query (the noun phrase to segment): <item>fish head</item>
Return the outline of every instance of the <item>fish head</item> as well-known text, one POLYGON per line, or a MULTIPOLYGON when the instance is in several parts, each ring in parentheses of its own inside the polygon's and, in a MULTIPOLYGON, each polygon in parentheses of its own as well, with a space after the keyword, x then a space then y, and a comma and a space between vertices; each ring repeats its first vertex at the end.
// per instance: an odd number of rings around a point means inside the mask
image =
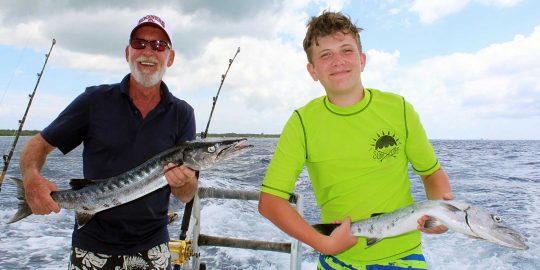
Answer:
POLYGON ((490 213, 484 209, 472 206, 466 210, 467 214, 467 222, 470 228, 476 235, 478 237, 497 244, 513 248, 525 250, 528 249, 527 240, 524 236, 517 231, 511 228, 503 221, 502 217, 490 213))
POLYGON ((236 156, 247 151, 254 146, 247 143, 247 139, 243 138, 237 138, 233 139, 203 139, 187 142, 185 147, 183 150, 183 164, 194 170, 204 170, 209 168, 220 162, 236 156))

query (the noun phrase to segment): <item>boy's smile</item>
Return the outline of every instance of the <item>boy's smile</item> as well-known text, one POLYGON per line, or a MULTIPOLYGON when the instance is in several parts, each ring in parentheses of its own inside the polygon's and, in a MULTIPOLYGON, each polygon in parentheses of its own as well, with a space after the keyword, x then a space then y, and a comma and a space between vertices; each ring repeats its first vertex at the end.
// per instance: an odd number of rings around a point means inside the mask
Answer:
MULTIPOLYGON (((310 74, 315 81, 319 81, 325 88, 327 94, 331 100, 338 97, 356 97, 363 92, 363 87, 361 83, 360 74, 363 70, 365 63, 365 55, 360 52, 357 42, 352 35, 339 32, 335 34, 316 39, 318 44, 312 47, 313 63, 309 63, 307 67, 310 74)), ((353 104, 359 101, 357 99, 353 104)))

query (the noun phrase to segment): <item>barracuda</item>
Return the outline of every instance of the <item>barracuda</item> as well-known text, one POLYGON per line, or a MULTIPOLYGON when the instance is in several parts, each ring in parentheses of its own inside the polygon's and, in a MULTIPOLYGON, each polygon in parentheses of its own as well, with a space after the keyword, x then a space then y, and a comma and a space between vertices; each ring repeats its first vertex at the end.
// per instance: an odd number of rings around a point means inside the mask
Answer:
MULTIPOLYGON (((137 167, 118 176, 99 180, 75 179, 69 181, 72 189, 52 192, 51 196, 61 208, 76 210, 76 220, 79 228, 83 227, 96 213, 134 200, 144 196, 167 185, 164 166, 169 163, 186 166, 194 170, 205 170, 210 168, 222 161, 238 155, 250 149, 252 145, 247 144, 246 139, 224 139, 220 140, 205 139, 186 142, 171 148, 153 157, 137 167)), ((19 201, 18 212, 6 223, 12 223, 20 220, 32 214, 31 210, 25 200, 22 180, 12 178, 17 185, 17 197, 19 201)))
MULTIPOLYGON (((442 224, 452 230, 474 238, 486 240, 493 243, 512 248, 525 250, 529 248, 526 243, 527 239, 518 232, 504 224, 502 218, 496 215, 491 214, 486 210, 464 202, 456 201, 448 201, 428 200, 411 205, 397 210, 393 212, 382 214, 371 218, 358 221, 352 223, 351 228, 352 233, 357 236, 366 238, 368 248, 384 238, 400 235, 417 229, 417 220, 422 216, 427 215, 433 218, 425 224, 426 229, 432 227, 442 224)), ((329 235, 340 224, 319 224, 312 226, 323 234, 329 235)))

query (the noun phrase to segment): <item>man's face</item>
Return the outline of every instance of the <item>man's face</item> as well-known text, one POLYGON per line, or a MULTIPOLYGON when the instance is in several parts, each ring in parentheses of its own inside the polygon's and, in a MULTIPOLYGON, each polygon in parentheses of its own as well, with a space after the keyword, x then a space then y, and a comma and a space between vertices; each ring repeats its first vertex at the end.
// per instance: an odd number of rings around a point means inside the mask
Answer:
MULTIPOLYGON (((152 49, 149 43, 144 49, 134 49, 129 44, 126 48, 126 60, 128 61, 132 75, 136 82, 145 87, 149 87, 154 86, 160 83, 167 68, 171 66, 174 60, 174 51, 167 49, 161 52, 152 49)), ((143 26, 136 30, 133 36, 134 39, 142 39, 150 41, 155 40, 160 40, 167 41, 167 37, 164 32, 157 28, 149 26, 143 26)))
POLYGON ((360 74, 363 70, 365 65, 365 55, 360 53, 357 42, 353 36, 349 34, 344 34, 339 32, 322 38, 318 38, 318 47, 316 44, 311 48, 312 52, 312 62, 307 65, 308 70, 313 80, 318 81, 324 86, 328 94, 345 94, 362 87, 360 78, 360 74))

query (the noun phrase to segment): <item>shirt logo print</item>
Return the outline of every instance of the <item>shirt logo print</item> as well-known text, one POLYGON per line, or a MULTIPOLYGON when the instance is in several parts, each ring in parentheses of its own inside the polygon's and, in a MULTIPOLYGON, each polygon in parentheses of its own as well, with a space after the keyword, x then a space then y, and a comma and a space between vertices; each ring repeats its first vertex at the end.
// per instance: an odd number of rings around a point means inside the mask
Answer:
POLYGON ((372 154, 372 158, 381 162, 391 157, 395 157, 398 155, 401 143, 395 134, 387 130, 382 130, 376 134, 373 139, 373 143, 370 146, 370 150, 372 154))

